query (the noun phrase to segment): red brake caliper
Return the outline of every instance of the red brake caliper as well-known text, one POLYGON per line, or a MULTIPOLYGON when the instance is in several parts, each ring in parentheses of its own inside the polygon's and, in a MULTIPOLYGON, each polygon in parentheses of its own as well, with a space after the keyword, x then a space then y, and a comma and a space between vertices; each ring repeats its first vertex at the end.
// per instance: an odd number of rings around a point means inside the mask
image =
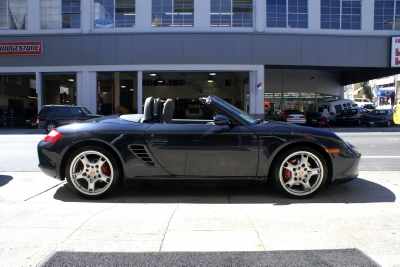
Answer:
MULTIPOLYGON (((291 179, 292 175, 291 176, 291 171, 290 171, 287 169, 285 169, 284 174, 284 180, 287 181, 291 179)), ((293 164, 294 160, 289 160, 289 163, 292 164, 293 164)))
POLYGON ((105 175, 109 176, 110 174, 110 170, 108 164, 103 164, 101 168, 101 170, 105 175))

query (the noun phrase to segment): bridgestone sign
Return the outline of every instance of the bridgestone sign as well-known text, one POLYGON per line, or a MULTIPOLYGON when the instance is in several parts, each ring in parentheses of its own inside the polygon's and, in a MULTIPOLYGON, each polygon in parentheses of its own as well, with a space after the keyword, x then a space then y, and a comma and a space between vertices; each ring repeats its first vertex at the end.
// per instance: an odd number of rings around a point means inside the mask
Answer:
POLYGON ((43 46, 42 42, 0 42, 0 55, 42 55, 43 53, 43 46))

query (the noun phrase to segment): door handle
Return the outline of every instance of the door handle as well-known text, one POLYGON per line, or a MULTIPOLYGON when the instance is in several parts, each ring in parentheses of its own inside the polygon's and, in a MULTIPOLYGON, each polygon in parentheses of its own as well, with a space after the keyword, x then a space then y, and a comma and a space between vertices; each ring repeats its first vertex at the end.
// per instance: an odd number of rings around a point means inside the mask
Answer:
POLYGON ((168 138, 164 137, 152 136, 151 138, 150 136, 150 140, 149 142, 154 145, 161 145, 165 144, 169 141, 168 138))

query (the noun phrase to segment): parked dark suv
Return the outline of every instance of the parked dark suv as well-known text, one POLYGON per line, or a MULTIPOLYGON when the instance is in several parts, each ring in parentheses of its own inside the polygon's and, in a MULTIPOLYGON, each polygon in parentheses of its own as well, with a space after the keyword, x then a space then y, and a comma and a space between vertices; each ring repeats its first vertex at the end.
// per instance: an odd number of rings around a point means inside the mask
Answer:
POLYGON ((75 123, 81 122, 85 120, 101 117, 101 115, 96 115, 92 114, 89 110, 84 107, 79 106, 57 105, 44 105, 40 111, 36 119, 36 123, 39 128, 45 128, 46 132, 48 133, 54 128, 65 125, 75 123))

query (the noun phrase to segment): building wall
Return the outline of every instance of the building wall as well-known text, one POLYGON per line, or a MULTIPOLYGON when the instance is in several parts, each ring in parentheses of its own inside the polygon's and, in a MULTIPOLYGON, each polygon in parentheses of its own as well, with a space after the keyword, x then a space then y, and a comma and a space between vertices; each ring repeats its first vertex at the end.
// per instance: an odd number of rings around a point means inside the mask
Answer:
POLYGON ((281 66, 333 67, 389 67, 390 51, 390 37, 334 36, 302 35, 269 35, 253 33, 203 33, 199 34, 187 33, 156 33, 152 34, 124 34, 58 35, 12 36, 0 36, 0 42, 43 41, 43 55, 33 56, 1 56, 0 67, 53 66, 119 65, 163 64, 247 64, 281 66))

